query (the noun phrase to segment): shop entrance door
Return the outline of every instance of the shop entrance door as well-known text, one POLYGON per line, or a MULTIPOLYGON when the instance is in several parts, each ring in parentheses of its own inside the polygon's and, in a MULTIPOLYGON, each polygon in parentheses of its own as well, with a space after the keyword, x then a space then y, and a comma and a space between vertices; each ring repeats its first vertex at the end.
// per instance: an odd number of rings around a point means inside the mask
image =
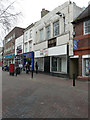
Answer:
POLYGON ((49 57, 45 57, 44 60, 44 72, 49 73, 50 73, 50 57, 48 56, 49 57))
POLYGON ((78 74, 79 70, 78 72, 78 58, 73 58, 71 59, 70 60, 70 77, 73 78, 73 76, 74 72, 77 77, 79 73, 78 74))

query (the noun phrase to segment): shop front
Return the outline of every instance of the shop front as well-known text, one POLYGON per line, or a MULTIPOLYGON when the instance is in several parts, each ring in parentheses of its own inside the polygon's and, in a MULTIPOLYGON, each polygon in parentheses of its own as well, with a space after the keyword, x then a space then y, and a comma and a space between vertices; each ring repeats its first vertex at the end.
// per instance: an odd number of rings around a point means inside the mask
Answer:
MULTIPOLYGON (((40 51, 37 51, 35 52, 35 63, 37 62, 38 63, 38 70, 39 70, 39 72, 46 72, 50 70, 50 65, 47 64, 46 60, 47 61, 47 54, 49 54, 47 53, 47 50, 40 50, 40 51), (45 59, 46 58, 46 59, 45 59), (49 67, 49 68, 48 68, 49 67), (49 69, 49 70, 48 69, 49 69)), ((35 66, 35 65, 34 66, 35 66)))
POLYGON ((58 46, 42 50, 38 51, 35 52, 35 61, 37 61, 39 66, 39 70, 45 72, 45 73, 49 73, 53 75, 62 76, 67 76, 67 45, 61 45, 63 46, 58 46))
POLYGON ((83 55, 82 58, 82 76, 90 76, 90 55, 83 55))
POLYGON ((9 67, 12 62, 14 65, 15 61, 15 54, 9 54, 11 55, 4 56, 4 60, 3 64, 7 65, 9 67))
POLYGON ((24 53, 23 56, 23 70, 25 70, 25 64, 28 63, 31 67, 32 70, 34 70, 34 52, 32 51, 33 52, 24 53))

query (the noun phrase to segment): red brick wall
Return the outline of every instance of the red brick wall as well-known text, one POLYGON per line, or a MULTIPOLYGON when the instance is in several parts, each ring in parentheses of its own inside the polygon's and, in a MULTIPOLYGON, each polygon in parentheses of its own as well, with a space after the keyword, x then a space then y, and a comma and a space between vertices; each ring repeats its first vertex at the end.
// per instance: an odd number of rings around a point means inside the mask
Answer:
POLYGON ((77 48, 78 49, 74 50, 74 55, 79 55, 78 66, 79 64, 78 72, 79 70, 79 76, 82 76, 82 55, 85 55, 90 54, 90 34, 84 35, 84 28, 83 24, 84 26, 83 22, 78 22, 80 23, 75 24, 75 35, 74 40, 78 40, 77 44, 77 48))
MULTIPOLYGON (((23 36, 23 33, 24 29, 16 27, 5 37, 6 41, 10 36, 12 36, 14 32, 15 34, 15 38, 12 39, 12 40, 5 44, 5 49, 6 49, 12 46, 13 44, 14 48, 15 48, 15 39, 21 36, 22 34, 23 36)), ((13 55, 15 53, 15 49, 13 49, 14 50, 11 50, 7 52, 4 53, 4 56, 6 56, 12 53, 13 55)))
POLYGON ((77 55, 81 55, 90 54, 90 34, 86 35, 79 36, 74 38, 74 40, 79 40, 77 43, 77 50, 74 50, 74 54, 77 55))
POLYGON ((79 22, 81 23, 75 24, 75 36, 78 36, 83 35, 83 22, 79 22))

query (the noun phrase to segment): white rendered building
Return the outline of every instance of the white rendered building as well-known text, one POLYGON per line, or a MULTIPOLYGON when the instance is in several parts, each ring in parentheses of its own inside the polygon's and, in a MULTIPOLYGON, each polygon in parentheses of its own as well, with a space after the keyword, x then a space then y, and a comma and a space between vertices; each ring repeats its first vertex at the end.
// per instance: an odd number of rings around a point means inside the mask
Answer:
MULTIPOLYGON (((77 6, 76 5, 76 4, 69 1, 70 2, 66 2, 60 6, 59 6, 40 19, 35 25, 34 28, 35 32, 34 41, 34 53, 35 63, 37 60, 39 67, 39 71, 45 72, 53 74, 60 76, 68 76, 69 74, 69 64, 70 66, 69 60, 69 56, 73 55, 73 26, 71 22, 79 15, 82 10, 83 9, 77 6)), ((41 10, 43 11, 44 10, 45 12, 45 9, 41 10)))

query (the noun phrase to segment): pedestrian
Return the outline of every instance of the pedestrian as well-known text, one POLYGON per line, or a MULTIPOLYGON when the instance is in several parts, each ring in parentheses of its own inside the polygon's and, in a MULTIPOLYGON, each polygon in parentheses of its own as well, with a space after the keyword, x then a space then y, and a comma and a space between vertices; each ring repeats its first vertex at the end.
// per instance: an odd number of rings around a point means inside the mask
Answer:
POLYGON ((18 71, 18 65, 16 63, 15 67, 15 71, 17 77, 18 71))
POLYGON ((30 70, 30 68, 29 63, 26 63, 26 73, 28 74, 30 70))
POLYGON ((36 75, 38 72, 38 65, 37 61, 35 65, 36 69, 36 75))
POLYGON ((22 69, 23 67, 21 63, 19 64, 20 70, 21 73, 22 71, 22 69))

